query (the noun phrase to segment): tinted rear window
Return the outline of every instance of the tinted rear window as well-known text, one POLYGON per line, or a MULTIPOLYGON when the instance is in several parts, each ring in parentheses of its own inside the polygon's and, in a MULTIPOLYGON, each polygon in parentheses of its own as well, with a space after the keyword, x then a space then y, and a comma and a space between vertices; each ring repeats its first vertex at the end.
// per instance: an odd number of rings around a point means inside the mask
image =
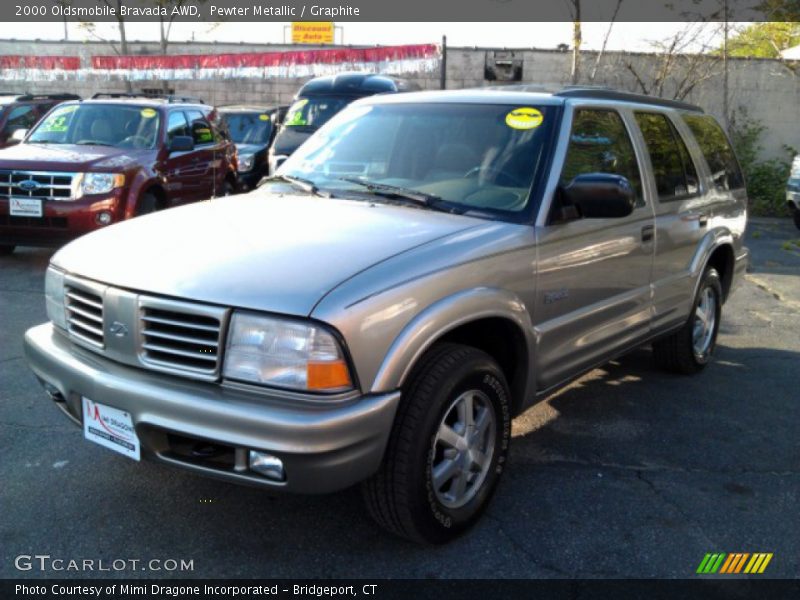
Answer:
POLYGON ((725 133, 713 117, 706 115, 683 115, 683 118, 693 133, 709 166, 715 187, 721 191, 725 191, 737 189, 744 187, 744 180, 739 165, 729 141, 725 133))

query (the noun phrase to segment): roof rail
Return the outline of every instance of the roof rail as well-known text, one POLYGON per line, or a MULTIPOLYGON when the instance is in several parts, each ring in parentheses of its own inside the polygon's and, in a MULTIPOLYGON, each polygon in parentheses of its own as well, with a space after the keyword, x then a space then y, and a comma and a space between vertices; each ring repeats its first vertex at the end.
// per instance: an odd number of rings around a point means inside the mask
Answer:
POLYGON ((169 103, 179 103, 206 104, 200 97, 181 96, 169 94, 135 93, 112 92, 106 93, 101 93, 93 94, 92 99, 109 98, 135 98, 158 99, 166 100, 169 103))
POLYGON ((45 100, 81 100, 80 95, 65 93, 61 93, 59 94, 23 94, 18 96, 16 100, 20 101, 45 100))
POLYGON ((610 88, 598 87, 568 86, 553 95, 560 97, 611 100, 647 104, 697 112, 704 112, 701 107, 683 101, 667 99, 641 94, 617 91, 610 88))

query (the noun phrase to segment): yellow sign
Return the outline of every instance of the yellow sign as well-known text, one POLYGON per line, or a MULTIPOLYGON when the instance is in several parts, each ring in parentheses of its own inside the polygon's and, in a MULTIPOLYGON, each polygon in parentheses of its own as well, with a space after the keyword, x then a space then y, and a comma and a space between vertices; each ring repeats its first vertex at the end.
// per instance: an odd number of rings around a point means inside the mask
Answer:
POLYGON ((292 43, 303 44, 334 44, 334 22, 292 22, 292 43))
POLYGON ((509 112, 506 116, 506 123, 509 127, 520 130, 524 130, 533 129, 540 126, 544 118, 542 113, 536 109, 531 107, 521 107, 509 112))

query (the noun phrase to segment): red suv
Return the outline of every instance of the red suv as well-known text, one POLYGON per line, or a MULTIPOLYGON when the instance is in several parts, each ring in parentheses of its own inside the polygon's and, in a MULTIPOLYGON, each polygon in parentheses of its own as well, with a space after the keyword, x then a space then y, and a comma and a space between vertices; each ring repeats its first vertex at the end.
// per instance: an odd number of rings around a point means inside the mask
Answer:
POLYGON ((56 246, 88 232, 128 218, 169 207, 232 193, 236 182, 236 148, 219 123, 216 110, 198 100, 175 96, 145 97, 128 94, 97 94, 91 100, 62 103, 50 111, 19 144, 0 151, 0 254, 10 254, 17 245, 56 246))

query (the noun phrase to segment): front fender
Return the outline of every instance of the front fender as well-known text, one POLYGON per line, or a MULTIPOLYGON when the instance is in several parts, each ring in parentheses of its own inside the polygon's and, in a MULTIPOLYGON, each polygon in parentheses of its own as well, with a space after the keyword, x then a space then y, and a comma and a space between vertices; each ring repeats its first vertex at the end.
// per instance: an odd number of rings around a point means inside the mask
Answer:
MULTIPOLYGON (((507 290, 485 287, 479 287, 462 291, 441 299, 429 306, 417 315, 408 323, 392 343, 373 382, 372 392, 395 390, 402 386, 417 360, 442 336, 462 325, 485 318, 505 318, 515 323, 522 333, 530 356, 534 347, 533 330, 528 312, 523 302, 515 295, 507 290)), ((525 397, 531 396, 530 384, 533 380, 526 372, 525 397)))

